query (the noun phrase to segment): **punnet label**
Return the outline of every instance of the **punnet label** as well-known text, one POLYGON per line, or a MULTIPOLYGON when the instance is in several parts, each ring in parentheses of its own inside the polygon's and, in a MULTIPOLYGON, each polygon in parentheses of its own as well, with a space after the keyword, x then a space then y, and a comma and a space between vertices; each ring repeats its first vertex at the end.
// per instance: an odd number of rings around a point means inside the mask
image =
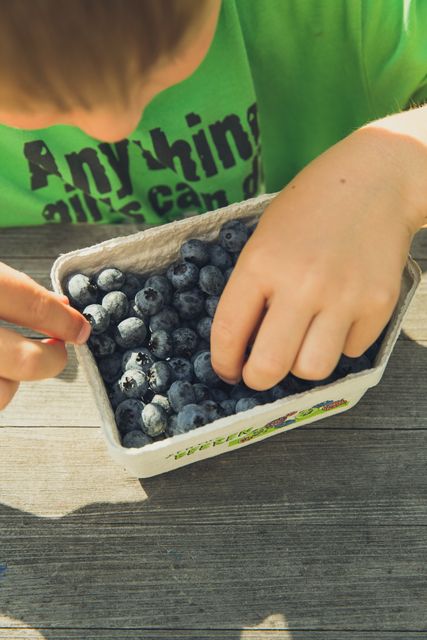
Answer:
POLYGON ((255 426, 222 436, 210 439, 168 455, 165 459, 173 458, 177 460, 186 456, 190 456, 200 451, 213 447, 220 447, 224 448, 237 446, 259 437, 267 435, 288 427, 293 424, 299 423, 309 419, 315 418, 348 405, 349 401, 342 398, 337 400, 326 400, 318 403, 308 408, 297 411, 292 411, 281 417, 277 418, 263 426, 255 426))

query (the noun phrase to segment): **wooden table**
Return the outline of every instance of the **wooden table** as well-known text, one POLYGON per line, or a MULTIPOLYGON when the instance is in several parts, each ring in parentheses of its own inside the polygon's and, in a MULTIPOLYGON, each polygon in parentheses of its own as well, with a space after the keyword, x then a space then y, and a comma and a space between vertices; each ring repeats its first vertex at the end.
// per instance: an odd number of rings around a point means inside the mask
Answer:
MULTIPOLYGON (((427 413, 427 280, 421 284, 383 378, 351 411, 289 432, 235 452, 185 467, 169 474, 138 481, 110 459, 100 432, 98 414, 71 347, 67 369, 57 379, 23 384, 14 401, 0 416, 0 639, 109 640, 147 639, 276 640, 425 640, 427 636, 427 511, 426 507, 427 413)), ((141 229, 130 226, 52 227, 0 231, 0 259, 48 286, 50 267, 57 254, 141 229)), ((418 233, 411 251, 425 272, 427 264, 427 228, 418 233)))

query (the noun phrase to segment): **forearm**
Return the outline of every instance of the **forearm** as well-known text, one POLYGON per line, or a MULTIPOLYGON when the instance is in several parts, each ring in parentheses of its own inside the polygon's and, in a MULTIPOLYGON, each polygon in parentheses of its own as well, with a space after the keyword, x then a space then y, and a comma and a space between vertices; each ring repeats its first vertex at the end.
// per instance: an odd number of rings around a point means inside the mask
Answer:
POLYGON ((427 223, 427 106, 415 108, 374 121, 356 131, 353 135, 362 137, 377 149, 386 164, 390 166, 392 179, 397 180, 401 187, 404 197, 408 204, 405 213, 408 222, 413 233, 427 223))

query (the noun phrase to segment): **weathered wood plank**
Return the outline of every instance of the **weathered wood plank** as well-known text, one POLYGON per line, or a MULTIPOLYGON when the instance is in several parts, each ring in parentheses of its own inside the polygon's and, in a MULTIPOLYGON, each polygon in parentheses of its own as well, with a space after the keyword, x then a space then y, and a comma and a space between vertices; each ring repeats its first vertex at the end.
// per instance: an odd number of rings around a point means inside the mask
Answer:
MULTIPOLYGON (((425 391, 425 384, 427 368, 427 342, 419 344, 407 341, 398 341, 382 379, 376 387, 369 389, 359 403, 349 411, 313 424, 312 428, 317 428, 317 423, 323 428, 398 429, 427 429, 427 395, 425 391)), ((100 420, 94 400, 89 389, 83 372, 78 366, 73 346, 68 346, 69 361, 67 367, 57 378, 36 382, 27 382, 22 384, 20 389, 10 405, 0 413, 0 426, 71 426, 92 427, 100 425, 100 420)))
POLYGON ((67 629, 55 628, 36 630, 27 628, 5 627, 2 631, 0 627, 0 640, 83 640, 113 640, 174 640, 425 640, 425 632, 402 631, 390 631, 386 632, 341 630, 336 631, 325 628, 321 631, 268 629, 216 630, 203 628, 190 630, 172 629, 155 629, 151 628, 139 629, 112 629, 108 628, 96 629, 67 629))
POLYGON ((142 517, 138 525, 122 520, 117 527, 102 519, 99 508, 96 521, 67 517, 60 519, 23 519, 21 528, 2 532, 2 554, 8 564, 1 588, 2 609, 6 615, 34 628, 53 627, 110 627, 211 628, 240 629, 261 624, 271 614, 282 615, 288 628, 329 629, 407 629, 420 632, 427 627, 426 609, 427 589, 425 570, 427 558, 426 527, 348 527, 285 525, 281 522, 247 524, 238 518, 230 522, 205 525, 194 516, 190 524, 179 525, 171 520, 163 526, 148 525, 142 517))
MULTIPOLYGON (((190 526, 195 521, 206 526, 239 522, 248 526, 270 527, 280 523, 285 529, 289 524, 329 526, 402 525, 427 525, 427 481, 425 470, 427 455, 427 431, 345 431, 296 429, 242 449, 199 462, 166 474, 137 481, 110 458, 99 429, 47 428, 0 428, 0 447, 2 463, 0 467, 0 521, 5 528, 20 527, 21 517, 27 513, 43 517, 60 517, 72 512, 70 522, 93 522, 104 521, 114 527, 126 524, 157 526, 190 526)), ((38 517, 29 516, 28 525, 37 526, 38 517)))

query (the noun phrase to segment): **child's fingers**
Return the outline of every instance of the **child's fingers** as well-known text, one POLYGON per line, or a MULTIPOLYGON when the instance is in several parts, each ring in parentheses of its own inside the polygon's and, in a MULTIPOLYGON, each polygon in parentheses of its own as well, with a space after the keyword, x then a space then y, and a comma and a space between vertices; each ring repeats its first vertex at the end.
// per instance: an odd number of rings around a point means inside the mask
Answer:
POLYGON ((247 386, 257 390, 264 390, 270 388, 279 382, 290 370, 297 354, 302 341, 313 316, 313 308, 309 305, 303 305, 282 294, 272 298, 266 314, 259 329, 249 357, 243 369, 243 379, 247 386))
POLYGON ((0 318, 12 323, 39 331, 47 335, 51 335, 64 341, 82 344, 86 341, 90 333, 90 325, 81 313, 67 304, 56 294, 44 288, 26 275, 11 268, 4 264, 0 263, 0 318))
POLYGON ((244 271, 240 272, 236 268, 222 294, 214 318, 211 331, 211 355, 213 367, 218 375, 228 382, 236 382, 240 379, 246 348, 249 340, 265 307, 265 300, 261 290, 247 276, 244 271))
POLYGON ((351 326, 343 348, 343 353, 350 357, 358 357, 364 353, 369 346, 371 346, 380 335, 391 315, 392 311, 388 314, 379 314, 367 316, 356 321, 351 326))
POLYGON ((8 329, 0 329, 0 378, 5 378, 12 381, 26 381, 39 380, 56 376, 64 369, 67 361, 67 353, 63 341, 49 339, 45 341, 28 339, 8 329))
POLYGON ((304 379, 315 380, 322 380, 332 373, 337 364, 343 349, 348 332, 352 322, 351 312, 344 312, 341 308, 329 307, 317 314, 313 319, 308 329, 294 363, 291 369, 293 374, 304 379))
POLYGON ((19 383, 18 382, 1 378, 0 381, 0 410, 2 410, 10 403, 17 391, 19 387, 19 383))

